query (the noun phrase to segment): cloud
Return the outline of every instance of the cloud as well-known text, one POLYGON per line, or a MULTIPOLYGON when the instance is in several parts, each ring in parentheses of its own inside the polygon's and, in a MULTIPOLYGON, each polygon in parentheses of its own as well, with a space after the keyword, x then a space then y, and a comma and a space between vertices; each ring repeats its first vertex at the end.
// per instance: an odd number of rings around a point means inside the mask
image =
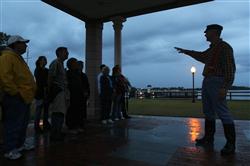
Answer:
MULTIPOLYGON (((179 79, 172 81, 162 79, 159 70, 166 71, 166 75, 171 75, 168 69, 175 70, 180 74, 186 71, 189 66, 194 64, 198 67, 200 73, 203 67, 201 63, 195 62, 192 58, 185 56, 181 56, 172 48, 175 46, 202 51, 206 49, 209 45, 204 36, 204 30, 207 24, 218 23, 224 26, 222 37, 226 41, 231 44, 234 50, 235 58, 237 65, 237 72, 241 81, 235 81, 246 85, 250 83, 244 75, 250 74, 249 28, 249 1, 221 0, 217 0, 207 3, 174 9, 130 18, 123 24, 122 37, 122 44, 123 63, 127 75, 136 80, 135 85, 142 85, 144 80, 146 80, 146 76, 134 77, 139 76, 132 71, 138 70, 143 72, 147 67, 151 66, 151 73, 159 86, 165 81, 171 84, 179 85, 188 81, 189 75, 187 77, 183 76, 179 79)), ((55 49, 59 46, 68 46, 70 55, 78 58, 84 61, 85 49, 85 24, 84 22, 50 6, 40 1, 28 2, 24 3, 24 1, 20 2, 2 1, 1 22, 0 30, 9 34, 19 34, 26 38, 32 39, 29 45, 29 50, 30 58, 29 62, 31 69, 34 69, 34 62, 39 55, 46 55, 50 63, 55 57, 55 49)), ((111 22, 104 24, 103 33, 103 63, 113 66, 114 56, 114 31, 111 22)))
POLYGON ((34 63, 37 57, 41 55, 46 55, 50 63, 55 57, 55 49, 60 46, 65 46, 69 48, 70 55, 83 59, 84 51, 84 45, 85 31, 84 22, 77 19, 69 15, 41 2, 32 2, 28 3, 22 2, 16 3, 9 1, 11 2, 3 2, 3 9, 1 18, 2 18, 3 27, 2 31, 6 32, 8 34, 18 34, 26 38, 30 39, 29 48, 30 64, 31 68, 34 68, 34 63))

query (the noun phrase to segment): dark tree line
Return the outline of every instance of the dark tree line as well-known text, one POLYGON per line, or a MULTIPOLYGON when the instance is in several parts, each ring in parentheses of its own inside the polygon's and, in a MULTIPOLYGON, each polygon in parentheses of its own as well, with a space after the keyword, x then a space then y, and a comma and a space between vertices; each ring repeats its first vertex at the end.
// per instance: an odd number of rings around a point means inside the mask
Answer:
POLYGON ((5 34, 7 33, 1 32, 0 33, 0 45, 2 45, 6 44, 7 40, 9 39, 10 35, 5 34))

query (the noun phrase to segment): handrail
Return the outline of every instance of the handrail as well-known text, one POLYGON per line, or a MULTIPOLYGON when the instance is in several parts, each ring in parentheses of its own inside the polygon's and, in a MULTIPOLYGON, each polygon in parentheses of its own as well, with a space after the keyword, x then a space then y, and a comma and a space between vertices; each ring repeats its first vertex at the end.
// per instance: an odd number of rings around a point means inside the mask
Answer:
MULTIPOLYGON (((155 91, 153 90, 150 92, 143 91, 143 93, 137 94, 137 97, 141 98, 191 98, 193 97, 193 93, 191 89, 189 90, 171 90, 165 91, 167 90, 161 91, 155 91)), ((240 97, 245 98, 242 100, 250 100, 250 89, 248 92, 247 90, 245 91, 229 90, 227 94, 227 99, 232 100, 238 97, 238 98, 240 97)), ((202 96, 202 94, 201 90, 195 90, 194 93, 195 98, 198 99, 202 96)))

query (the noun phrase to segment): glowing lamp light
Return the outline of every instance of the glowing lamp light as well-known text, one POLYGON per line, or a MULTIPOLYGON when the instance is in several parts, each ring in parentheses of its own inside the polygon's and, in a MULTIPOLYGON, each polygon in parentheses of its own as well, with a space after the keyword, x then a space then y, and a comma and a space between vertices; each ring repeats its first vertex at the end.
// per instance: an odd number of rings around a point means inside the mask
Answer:
POLYGON ((191 73, 195 73, 196 71, 196 69, 193 65, 191 68, 191 73))
POLYGON ((195 103, 195 98, 194 85, 194 77, 196 70, 197 69, 193 66, 191 67, 192 79, 192 86, 193 84, 192 89, 192 103, 195 103))

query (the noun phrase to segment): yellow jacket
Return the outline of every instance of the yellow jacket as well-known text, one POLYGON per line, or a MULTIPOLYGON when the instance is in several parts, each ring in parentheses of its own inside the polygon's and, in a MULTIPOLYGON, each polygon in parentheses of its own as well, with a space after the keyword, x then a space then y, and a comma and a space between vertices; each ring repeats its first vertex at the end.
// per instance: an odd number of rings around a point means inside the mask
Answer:
POLYGON ((3 52, 2 50, 2 54, 0 57, 0 86, 2 90, 6 93, 10 95, 16 95, 19 93, 24 101, 24 102, 28 104, 31 103, 34 98, 36 87, 35 81, 33 76, 27 65, 21 56, 15 53, 14 51, 10 50, 4 50, 3 52))

